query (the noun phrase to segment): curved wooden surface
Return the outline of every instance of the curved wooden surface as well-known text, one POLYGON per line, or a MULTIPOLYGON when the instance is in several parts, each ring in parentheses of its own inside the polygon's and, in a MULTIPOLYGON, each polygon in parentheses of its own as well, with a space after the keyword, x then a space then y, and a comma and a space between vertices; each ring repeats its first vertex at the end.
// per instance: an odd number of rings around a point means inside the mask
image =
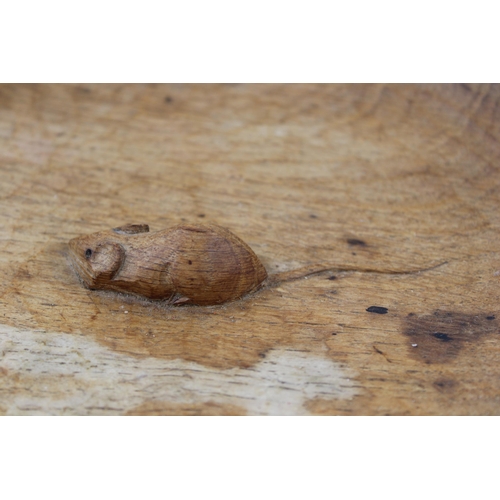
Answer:
POLYGON ((500 142, 500 86, 484 85, 0 85, 0 413, 7 414, 489 414, 500 414, 500 142), (271 276, 307 266, 326 271, 264 289, 237 302, 212 307, 172 306, 108 292, 92 292, 81 286, 67 260, 67 241, 78 235, 135 222, 147 222, 153 231, 184 222, 214 222, 235 232, 256 252, 271 276))

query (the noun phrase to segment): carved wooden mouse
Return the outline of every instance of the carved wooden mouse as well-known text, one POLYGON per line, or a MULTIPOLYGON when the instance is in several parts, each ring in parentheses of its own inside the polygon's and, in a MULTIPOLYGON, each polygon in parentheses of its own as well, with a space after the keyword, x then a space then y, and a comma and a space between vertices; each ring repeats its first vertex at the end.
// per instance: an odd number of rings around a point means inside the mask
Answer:
POLYGON ((150 233, 147 224, 130 224, 113 229, 75 238, 69 242, 70 257, 79 276, 89 288, 111 290, 135 294, 154 299, 169 299, 176 304, 186 302, 201 305, 211 305, 237 299, 258 287, 268 277, 265 268, 249 246, 228 230, 214 224, 198 225, 180 225, 164 230, 150 233))

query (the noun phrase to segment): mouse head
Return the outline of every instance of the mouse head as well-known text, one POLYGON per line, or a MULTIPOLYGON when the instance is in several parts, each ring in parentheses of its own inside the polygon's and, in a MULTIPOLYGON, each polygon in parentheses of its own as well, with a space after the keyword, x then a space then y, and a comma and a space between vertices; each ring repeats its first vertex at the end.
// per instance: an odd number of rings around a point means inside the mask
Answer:
POLYGON ((104 231, 72 239, 69 243, 69 254, 77 273, 89 288, 94 289, 101 288, 112 280, 121 267, 125 259, 125 251, 122 245, 114 239, 112 231, 104 231))

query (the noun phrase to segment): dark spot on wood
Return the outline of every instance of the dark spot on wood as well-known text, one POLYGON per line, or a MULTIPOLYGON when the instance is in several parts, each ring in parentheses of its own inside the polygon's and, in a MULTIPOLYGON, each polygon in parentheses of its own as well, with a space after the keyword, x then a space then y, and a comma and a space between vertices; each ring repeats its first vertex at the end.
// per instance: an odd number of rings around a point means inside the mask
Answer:
POLYGON ((192 265, 192 261, 190 260, 188 260, 188 264, 191 265, 192 265))
POLYGON ((266 358, 266 354, 265 352, 261 352, 257 355, 261 358, 266 358))
POLYGON ((169 104, 173 102, 173 98, 169 96, 166 96, 164 100, 165 100, 165 103, 169 104))
POLYGON ((91 257, 92 253, 92 249, 88 248, 87 250, 86 248, 85 254, 85 258, 88 259, 91 257))
POLYGON ((468 92, 472 92, 473 90, 470 86, 469 84, 465 83, 460 83, 459 85, 464 89, 468 91, 468 92))
POLYGON ((335 332, 334 332, 330 335, 335 336, 338 334, 335 332))
POLYGON ((406 316, 410 317, 415 316, 415 313, 411 312, 406 316))
POLYGON ((205 214, 198 214, 198 217, 203 218, 205 217, 205 214))
POLYGON ((379 314, 387 314, 388 312, 388 308, 379 306, 371 306, 366 309, 367 312, 379 314))
POLYGON ((408 352, 410 356, 428 364, 449 362, 457 357, 461 350, 468 347, 485 335, 492 334, 498 330, 496 324, 486 320, 484 316, 463 314, 450 311, 443 311, 439 310, 430 314, 420 315, 408 315, 404 318, 402 333, 409 338, 408 352), (418 344, 418 349, 412 348, 411 343, 418 344))
POLYGON ((438 390, 441 392, 449 392, 455 389, 457 385, 456 381, 452 379, 443 378, 439 378, 433 382, 433 386, 438 390))
POLYGON ((315 219, 317 218, 317 215, 313 214, 310 214, 309 217, 315 219))
POLYGON ((331 280, 332 280, 332 281, 337 279, 335 275, 331 276, 326 279, 331 280))
POLYGON ((354 252, 352 252, 352 255, 356 256, 357 254, 354 252))
POLYGON ((487 316, 486 319, 489 320, 494 320, 495 318, 495 316, 493 315, 489 316, 487 316))
POLYGON ((89 94, 87 93, 91 93, 91 90, 89 88, 85 87, 78 86, 77 88, 76 86, 76 90, 82 93, 89 94))
POLYGON ((352 246, 367 246, 366 242, 362 241, 364 240, 354 239, 347 239, 347 243, 352 246))
POLYGON ((446 342, 452 341, 453 339, 448 334, 439 332, 436 332, 431 335, 437 339, 446 342))

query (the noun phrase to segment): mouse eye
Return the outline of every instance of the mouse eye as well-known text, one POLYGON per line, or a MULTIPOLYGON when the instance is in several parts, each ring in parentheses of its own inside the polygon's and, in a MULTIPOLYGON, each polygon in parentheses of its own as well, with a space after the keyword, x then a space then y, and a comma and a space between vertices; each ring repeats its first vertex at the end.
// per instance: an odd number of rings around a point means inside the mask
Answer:
POLYGON ((92 249, 88 248, 85 252, 85 256, 87 259, 91 257, 92 253, 92 249))

